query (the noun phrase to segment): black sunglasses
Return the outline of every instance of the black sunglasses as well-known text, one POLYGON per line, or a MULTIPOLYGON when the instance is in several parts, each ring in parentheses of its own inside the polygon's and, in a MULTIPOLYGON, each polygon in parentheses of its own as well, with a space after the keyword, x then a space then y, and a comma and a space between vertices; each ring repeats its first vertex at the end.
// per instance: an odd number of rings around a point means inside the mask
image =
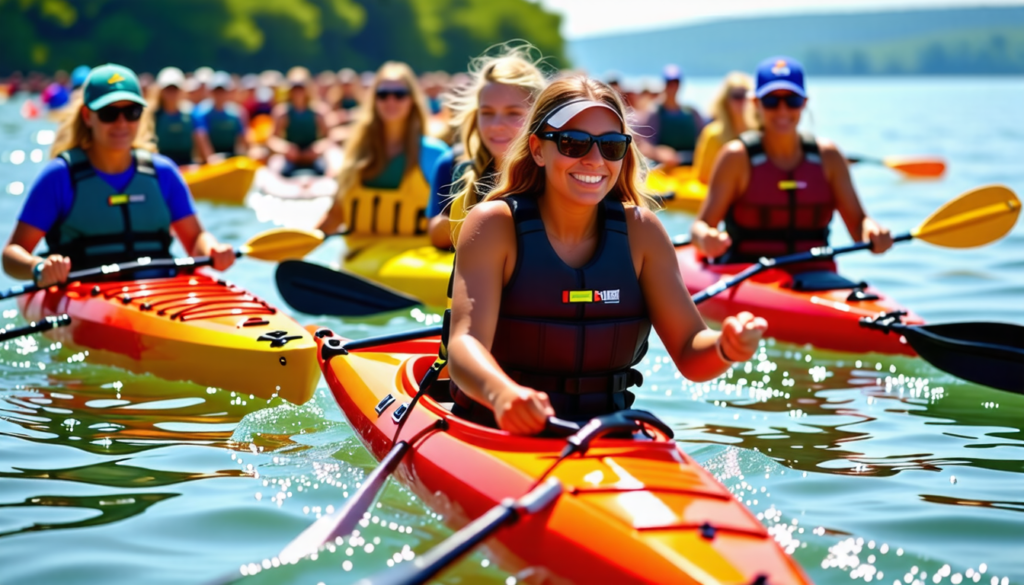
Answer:
POLYGON ((132 104, 120 107, 111 105, 103 107, 96 111, 97 116, 102 123, 113 123, 119 118, 122 112, 127 122, 134 122, 139 120, 143 112, 144 107, 139 104, 132 104))
POLYGON ((619 133, 608 133, 597 137, 585 132, 576 130, 540 132, 538 136, 543 140, 550 140, 555 142, 559 153, 570 158, 581 158, 587 155, 593 144, 597 142, 600 153, 608 161, 620 161, 625 157, 632 139, 630 135, 619 133))
POLYGON ((390 97, 400 100, 406 98, 410 95, 410 91, 406 89, 394 89, 390 90, 384 89, 378 89, 376 92, 377 99, 384 100, 390 97))
POLYGON ((733 89, 728 92, 728 98, 735 100, 741 100, 746 99, 748 93, 746 89, 742 88, 733 89))
POLYGON ((807 98, 794 94, 781 95, 769 94, 760 98, 762 105, 768 109, 776 109, 783 100, 790 109, 800 109, 805 103, 807 98))

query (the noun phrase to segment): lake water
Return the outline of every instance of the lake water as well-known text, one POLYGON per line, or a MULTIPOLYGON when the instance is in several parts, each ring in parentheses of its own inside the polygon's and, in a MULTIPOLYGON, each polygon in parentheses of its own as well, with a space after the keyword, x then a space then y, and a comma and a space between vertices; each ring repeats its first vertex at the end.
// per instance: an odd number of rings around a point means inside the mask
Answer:
MULTIPOLYGON (((245 563, 264 563, 329 506, 340 507, 375 461, 359 444, 323 383, 314 400, 301 407, 254 400, 94 364, 77 348, 56 348, 43 336, 0 346, 0 582, 5 585, 50 583, 157 584, 204 583, 245 563)), ((713 384, 692 384, 678 377, 659 342, 653 341, 637 406, 656 412, 675 428, 680 444, 744 500, 818 583, 877 582, 916 585, 947 583, 1024 584, 1024 398, 959 381, 914 358, 833 353, 768 341, 762 356, 713 384)), ((836 141, 846 153, 863 155, 932 154, 946 158, 950 170, 940 181, 906 181, 885 168, 857 166, 853 179, 870 213, 896 231, 910 230, 943 202, 975 186, 999 182, 1024 193, 1024 79, 949 78, 905 79, 812 79, 809 129, 836 141)), ((1024 227, 1018 225, 1008 237, 983 249, 947 250, 916 242, 899 246, 883 257, 850 254, 839 262, 847 277, 869 281, 931 321, 993 320, 1024 324, 1024 227)), ((366 543, 283 568, 270 567, 241 583, 349 583, 380 570, 406 547, 421 553, 452 532, 418 500, 397 483, 390 483, 374 510, 375 520, 363 533, 366 543)), ((47 122, 21 120, 18 99, 0 105, 0 239, 6 241, 32 181, 45 161, 47 122)), ((237 244, 272 224, 249 208, 197 204, 204 225, 223 240, 237 244)), ((303 323, 323 323, 352 338, 417 327, 424 315, 415 311, 365 320, 297 317, 303 323)), ((441 576, 444 583, 515 583, 480 550, 441 576)), ((233 281, 281 307, 269 264, 243 259, 228 274, 233 281)), ((685 88, 685 101, 704 107, 718 81, 697 79, 685 88)), ((310 257, 325 264, 337 260, 341 243, 333 241, 310 257)), ((20 322, 13 299, 0 303, 0 326, 20 322)), ((663 213, 671 232, 683 233, 692 217, 663 213)), ((850 241, 836 223, 836 243, 850 241)), ((0 275, 0 288, 14 283, 0 275)))

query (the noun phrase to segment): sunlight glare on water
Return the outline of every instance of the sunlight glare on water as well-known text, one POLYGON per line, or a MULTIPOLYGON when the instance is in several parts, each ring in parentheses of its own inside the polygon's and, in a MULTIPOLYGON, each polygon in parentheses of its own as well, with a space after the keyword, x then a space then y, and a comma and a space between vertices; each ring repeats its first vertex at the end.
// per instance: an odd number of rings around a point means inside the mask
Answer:
MULTIPOLYGON (((376 464, 342 415, 323 381, 310 403, 298 406, 98 365, 88 351, 37 335, 0 344, 0 577, 4 585, 35 583, 203 583, 230 573, 241 583, 347 583, 414 559, 452 533, 442 517, 393 480, 352 535, 338 538, 311 558, 292 563, 278 557, 284 546, 316 519, 340 509, 376 464)), ((636 406, 656 413, 672 426, 681 445, 739 498, 818 584, 857 582, 912 585, 1024 585, 1024 462, 1023 397, 965 383, 913 357, 830 352, 768 340, 752 359, 707 384, 682 379, 659 340, 652 339, 636 406)), ((905 181, 883 168, 855 166, 854 181, 871 214, 897 231, 911 228, 952 196, 981 184, 1002 183, 1024 193, 1024 116, 1019 115, 1024 80, 948 78, 810 80, 812 131, 834 140, 851 155, 934 154, 947 158, 950 171, 938 182, 905 181)), ((981 249, 949 250, 912 242, 883 256, 851 255, 839 261, 848 278, 868 281, 930 321, 1024 321, 1024 228, 1018 225, 1006 239, 981 249)), ((52 122, 21 119, 14 99, 0 106, 0 231, 4 241, 54 138, 52 122)), ((313 222, 320 207, 292 208, 276 201, 260 210, 198 203, 204 225, 223 240, 237 245, 292 212, 291 220, 313 222)), ((439 323, 437 310, 415 310, 358 320, 298 316, 302 324, 319 323, 353 339, 439 323)), ((530 583, 529 575, 509 575, 483 547, 440 576, 443 583, 530 583)), ((269 264, 244 259, 230 270, 230 279, 281 308, 269 264)), ((688 81, 684 100, 703 106, 715 90, 717 79, 688 81)), ((327 265, 338 262, 342 243, 331 240, 309 258, 327 265)), ((1 327, 23 324, 13 300, 0 304, 1 327)), ((687 231, 690 215, 662 213, 662 220, 673 234, 687 231)), ((832 232, 836 244, 850 239, 837 221, 832 232)), ((0 275, 0 288, 14 284, 0 275)))

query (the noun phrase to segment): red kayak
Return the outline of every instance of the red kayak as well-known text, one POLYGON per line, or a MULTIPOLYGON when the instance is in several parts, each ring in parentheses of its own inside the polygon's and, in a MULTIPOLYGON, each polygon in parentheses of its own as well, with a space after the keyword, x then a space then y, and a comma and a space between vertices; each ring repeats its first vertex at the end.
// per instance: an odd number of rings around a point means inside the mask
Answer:
MULTIPOLYGON (((885 312, 906 311, 905 324, 923 324, 922 319, 876 289, 850 282, 833 272, 794 276, 778 267, 765 271, 699 304, 698 308, 705 318, 719 322, 742 311, 748 311, 768 320, 768 335, 782 341, 799 344, 809 344, 819 348, 854 353, 875 352, 879 353, 916 355, 904 338, 861 327, 859 321, 861 317, 872 317, 885 312)), ((692 244, 675 248, 683 281, 692 295, 747 268, 749 264, 709 264, 700 258, 692 244)))

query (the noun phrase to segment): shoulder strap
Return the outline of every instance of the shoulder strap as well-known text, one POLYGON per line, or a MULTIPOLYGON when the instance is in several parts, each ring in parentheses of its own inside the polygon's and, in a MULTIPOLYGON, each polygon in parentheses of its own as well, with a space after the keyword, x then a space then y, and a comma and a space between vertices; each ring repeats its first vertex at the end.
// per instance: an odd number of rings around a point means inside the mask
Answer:
POLYGON ((807 133, 801 133, 800 136, 802 149, 803 149, 805 160, 814 164, 821 165, 821 159, 819 146, 814 135, 807 133))
POLYGON ((536 201, 533 197, 515 196, 503 197, 503 199, 510 209, 516 229, 517 236, 525 235, 531 233, 544 231, 544 227, 536 201))
POLYGON ((140 173, 156 177, 156 172, 153 160, 152 152, 148 150, 139 148, 133 151, 136 162, 136 171, 140 173))
POLYGON ((78 183, 84 180, 95 176, 95 170, 92 166, 85 152, 78 147, 62 152, 59 156, 64 159, 68 166, 73 189, 76 189, 78 183))
POLYGON ((763 164, 768 161, 767 155, 765 154, 763 146, 763 137, 761 132, 756 130, 750 130, 740 134, 739 139, 745 146, 750 163, 752 167, 763 164))
POLYGON ((623 234, 627 234, 625 211, 624 205, 621 201, 611 198, 617 193, 614 191, 604 199, 604 229, 608 231, 613 231, 623 234))

